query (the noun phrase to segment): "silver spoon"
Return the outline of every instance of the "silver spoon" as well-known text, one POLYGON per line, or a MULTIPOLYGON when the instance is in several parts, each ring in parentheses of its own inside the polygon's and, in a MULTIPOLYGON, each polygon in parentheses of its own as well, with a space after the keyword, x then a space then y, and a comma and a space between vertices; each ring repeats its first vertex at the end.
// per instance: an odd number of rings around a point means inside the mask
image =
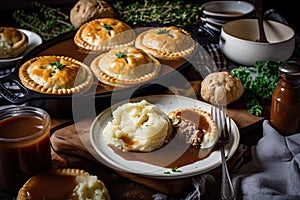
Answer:
POLYGON ((259 31, 259 35, 257 41, 257 42, 268 43, 268 41, 265 34, 263 23, 263 13, 262 4, 262 0, 254 0, 255 6, 256 18, 257 16, 259 31))

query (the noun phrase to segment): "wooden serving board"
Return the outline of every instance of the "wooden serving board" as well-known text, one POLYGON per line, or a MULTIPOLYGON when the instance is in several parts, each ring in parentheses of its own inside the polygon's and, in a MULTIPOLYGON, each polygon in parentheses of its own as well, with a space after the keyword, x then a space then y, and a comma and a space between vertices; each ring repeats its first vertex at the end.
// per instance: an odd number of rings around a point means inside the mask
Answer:
MULTIPOLYGON (((69 125, 64 120, 64 123, 68 125, 52 132, 51 140, 52 146, 55 152, 59 153, 59 152, 78 156, 94 161, 96 165, 99 165, 107 167, 107 166, 103 164, 104 162, 97 154, 90 143, 89 134, 91 124, 95 118, 89 118, 74 124, 69 125)), ((171 195, 177 195, 181 194, 187 190, 192 187, 192 178, 184 178, 173 180, 152 179, 128 173, 121 171, 117 171, 111 167, 111 170, 128 179, 147 186, 158 191, 171 195)), ((228 108, 227 112, 232 118, 240 129, 244 128, 252 124, 262 120, 262 118, 250 115, 247 111, 236 106, 233 108, 228 108)), ((229 168, 239 162, 243 155, 243 150, 239 148, 238 150, 230 160, 229 163, 229 168)), ((219 176, 220 172, 219 168, 218 168, 208 173, 219 176)), ((56 124, 60 122, 54 122, 56 124)))

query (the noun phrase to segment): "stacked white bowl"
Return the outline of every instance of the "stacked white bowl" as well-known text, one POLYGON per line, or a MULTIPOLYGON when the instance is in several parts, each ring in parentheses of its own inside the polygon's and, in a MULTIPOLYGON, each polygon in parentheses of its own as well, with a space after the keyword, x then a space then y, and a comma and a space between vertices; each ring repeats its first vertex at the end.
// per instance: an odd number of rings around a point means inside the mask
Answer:
POLYGON ((211 1, 207 2, 202 5, 201 14, 201 19, 203 22, 205 26, 216 32, 220 32, 223 25, 228 22, 231 21, 239 19, 247 18, 251 18, 252 17, 254 13, 254 9, 255 9, 253 4, 246 1, 229 0, 221 1, 223 0, 219 0, 217 1, 211 1))

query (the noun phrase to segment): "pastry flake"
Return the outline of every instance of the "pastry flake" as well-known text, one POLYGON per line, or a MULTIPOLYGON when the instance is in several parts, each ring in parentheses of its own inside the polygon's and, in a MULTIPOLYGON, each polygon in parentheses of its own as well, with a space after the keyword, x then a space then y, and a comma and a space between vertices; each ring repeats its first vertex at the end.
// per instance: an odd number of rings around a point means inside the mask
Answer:
POLYGON ((187 57, 191 55, 195 49, 195 43, 191 36, 188 32, 183 29, 173 26, 169 26, 171 27, 166 27, 152 28, 139 34, 136 39, 135 46, 142 49, 157 58, 167 60, 179 60, 187 57))
POLYGON ((145 82, 150 80, 156 77, 160 71, 161 65, 159 61, 155 58, 142 50, 134 47, 118 47, 120 48, 115 48, 106 53, 101 54, 93 60, 91 64, 91 68, 94 74, 98 79, 100 81, 110 86, 125 87, 145 82))
POLYGON ((92 86, 93 80, 93 75, 89 67, 82 63, 72 58, 63 56, 56 56, 45 56, 35 57, 23 63, 19 70, 19 77, 23 85, 29 89, 33 90, 40 93, 49 94, 62 95, 81 94, 85 92, 92 86))
POLYGON ((81 49, 89 51, 100 51, 102 52, 107 51, 115 47, 126 46, 133 46, 135 39, 135 33, 131 27, 125 23, 121 21, 114 18, 99 18, 101 19, 96 19, 88 22, 84 24, 79 28, 74 37, 74 43, 81 49))

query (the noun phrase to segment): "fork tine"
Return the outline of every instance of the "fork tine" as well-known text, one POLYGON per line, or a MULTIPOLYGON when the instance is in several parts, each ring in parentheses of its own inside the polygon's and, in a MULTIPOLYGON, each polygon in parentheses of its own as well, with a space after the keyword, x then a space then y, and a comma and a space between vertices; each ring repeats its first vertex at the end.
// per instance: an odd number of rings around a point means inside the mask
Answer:
POLYGON ((220 133, 221 128, 220 124, 219 113, 218 114, 219 110, 218 112, 217 106, 213 105, 211 105, 211 113, 212 117, 216 123, 218 128, 218 133, 220 133))
POLYGON ((230 177, 227 166, 226 162, 225 151, 225 146, 224 148, 225 143, 229 142, 229 134, 231 130, 231 126, 230 119, 225 113, 224 108, 223 106, 218 106, 212 105, 211 110, 212 115, 217 124, 219 133, 219 140, 221 157, 222 167, 222 172, 221 191, 221 195, 222 199, 234 199, 235 193, 230 177))
POLYGON ((222 123, 221 114, 219 106, 215 105, 212 104, 211 107, 211 113, 212 117, 216 123, 218 128, 218 134, 220 138, 221 134, 223 127, 222 123))
POLYGON ((227 128, 228 132, 227 130, 228 139, 231 132, 231 121, 230 117, 227 116, 227 122, 228 130, 227 128))

